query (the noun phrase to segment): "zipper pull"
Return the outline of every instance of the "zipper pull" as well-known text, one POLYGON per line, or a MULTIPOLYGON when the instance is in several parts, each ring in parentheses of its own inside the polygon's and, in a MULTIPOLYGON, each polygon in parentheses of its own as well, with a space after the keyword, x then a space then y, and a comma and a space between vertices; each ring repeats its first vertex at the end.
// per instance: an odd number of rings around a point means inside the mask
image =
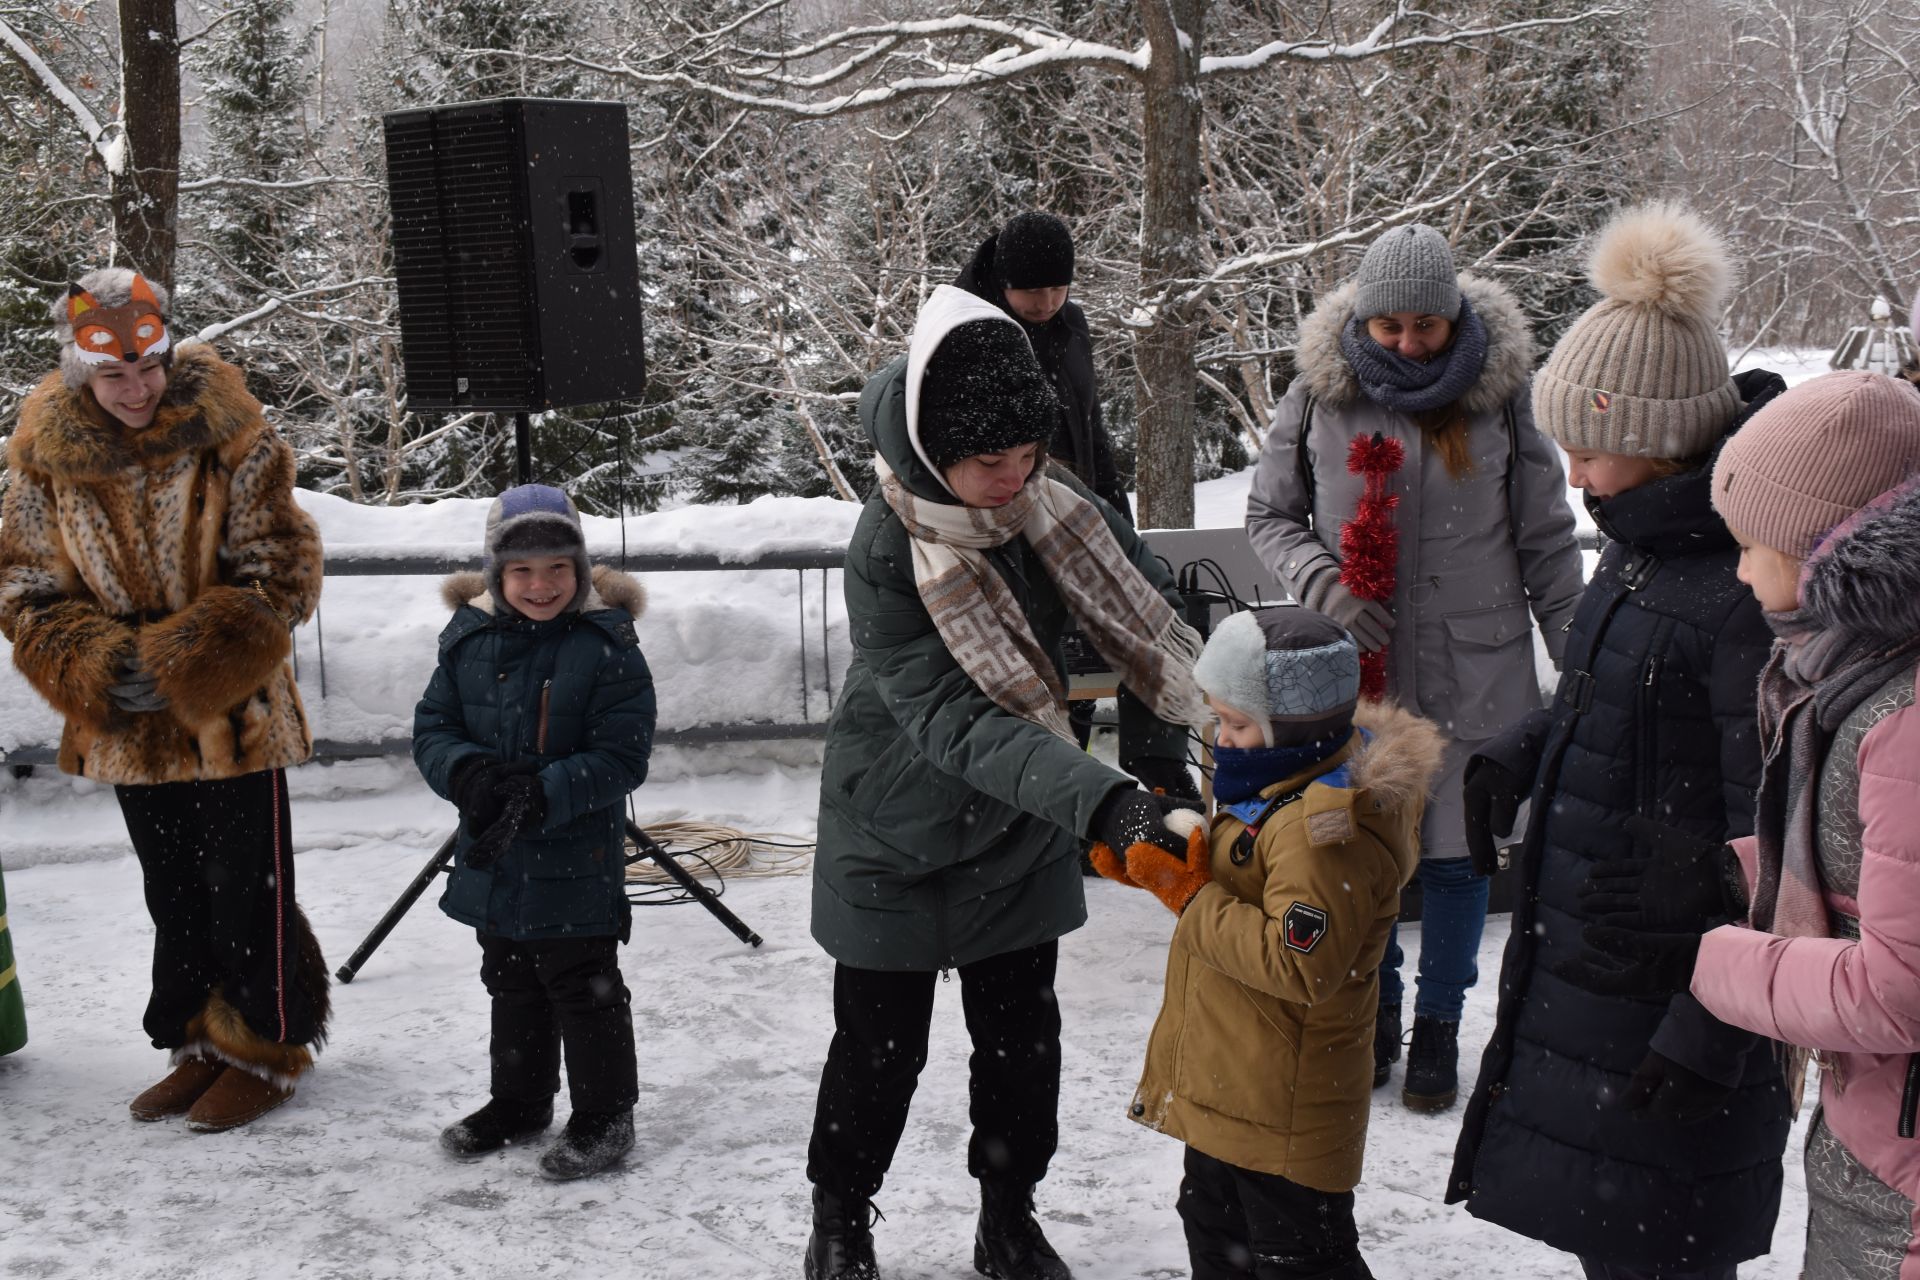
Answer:
POLYGON ((943 984, 951 981, 951 971, 944 967, 941 970, 941 980, 943 984))

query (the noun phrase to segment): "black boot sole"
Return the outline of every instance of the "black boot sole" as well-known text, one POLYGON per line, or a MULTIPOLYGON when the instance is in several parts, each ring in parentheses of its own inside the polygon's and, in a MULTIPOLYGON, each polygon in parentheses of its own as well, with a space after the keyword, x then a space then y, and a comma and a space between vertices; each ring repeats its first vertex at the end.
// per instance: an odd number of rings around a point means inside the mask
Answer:
POLYGON ((449 1156, 464 1163, 471 1163, 487 1156, 523 1143, 549 1130, 553 1126, 551 1120, 548 1123, 518 1131, 504 1138, 500 1143, 490 1146, 472 1149, 461 1148, 450 1142, 443 1131, 440 1140, 441 1149, 449 1156))
POLYGON ((1376 1066, 1372 1080, 1372 1088, 1378 1089, 1386 1085, 1391 1077, 1391 1062, 1376 1066))
POLYGON ((1453 1108, 1457 1102, 1458 1088, 1439 1094, 1419 1094, 1403 1089, 1402 1100, 1405 1108, 1418 1113, 1429 1114, 1443 1112, 1453 1108))

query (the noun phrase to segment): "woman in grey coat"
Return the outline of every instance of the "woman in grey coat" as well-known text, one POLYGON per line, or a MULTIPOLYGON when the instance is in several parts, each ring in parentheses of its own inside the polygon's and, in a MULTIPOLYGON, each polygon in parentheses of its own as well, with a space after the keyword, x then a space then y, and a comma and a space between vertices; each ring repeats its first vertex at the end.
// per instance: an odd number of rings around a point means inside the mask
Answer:
MULTIPOLYGON (((1438 232, 1417 223, 1389 230, 1370 247, 1356 276, 1323 299, 1301 327, 1295 378, 1277 411, 1251 487, 1247 521, 1251 542, 1265 564, 1299 601, 1334 617, 1370 652, 1384 652, 1384 695, 1442 726, 1451 742, 1424 824, 1422 844, 1422 946, 1403 1101, 1416 1110, 1445 1110, 1457 1094, 1457 1029, 1467 989, 1474 984, 1492 866, 1474 865, 1465 840, 1461 776, 1474 747, 1542 704, 1531 639, 1536 622, 1556 665, 1583 581, 1560 458, 1532 426, 1529 386, 1534 344, 1516 300, 1497 284, 1455 272, 1450 247, 1438 232), (1376 439, 1399 443, 1404 459, 1384 480, 1397 504, 1386 512, 1398 547, 1385 580, 1342 564, 1342 531, 1360 509, 1364 480, 1347 467, 1354 441, 1376 439)), ((1397 931, 1382 967, 1375 1053, 1375 1085, 1385 1084, 1400 1047, 1402 986, 1397 931)))

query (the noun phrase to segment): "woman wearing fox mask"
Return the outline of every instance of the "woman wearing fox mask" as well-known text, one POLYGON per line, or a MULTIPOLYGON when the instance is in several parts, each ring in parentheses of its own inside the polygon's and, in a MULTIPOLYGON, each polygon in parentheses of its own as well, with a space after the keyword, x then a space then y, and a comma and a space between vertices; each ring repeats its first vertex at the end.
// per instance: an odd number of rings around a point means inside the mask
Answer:
POLYGON ((114 786, 141 869, 156 942, 145 1030, 174 1069, 130 1104, 136 1120, 185 1115, 188 1128, 210 1132, 242 1125, 287 1100, 324 1034, 328 1012, 327 969, 295 897, 284 769, 310 755, 311 736, 288 663, 292 627, 312 614, 321 585, 319 533, 293 500, 294 460, 233 368, 204 344, 172 345, 166 292, 125 268, 92 271, 53 305, 61 365, 23 403, 7 459, 12 479, 0 511, 0 629, 12 643, 14 665, 65 718, 60 768, 114 786))

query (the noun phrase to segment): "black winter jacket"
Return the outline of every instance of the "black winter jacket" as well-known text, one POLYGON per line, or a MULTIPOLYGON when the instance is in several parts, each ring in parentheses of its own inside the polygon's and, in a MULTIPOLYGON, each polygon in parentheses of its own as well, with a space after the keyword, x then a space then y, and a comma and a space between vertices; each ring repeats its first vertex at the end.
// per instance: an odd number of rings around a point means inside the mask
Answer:
POLYGON ((1046 325, 1031 326, 1007 306, 993 263, 998 236, 990 236, 982 243, 954 284, 998 307, 1019 322, 1029 338, 1041 366, 1055 386, 1061 409, 1060 421, 1049 447, 1049 456, 1063 464, 1130 524, 1134 522, 1124 481, 1120 475, 1102 419, 1090 329, 1082 309, 1069 299, 1046 325))
MULTIPOLYGON (((1710 464, 1589 505, 1609 542, 1575 613, 1555 701, 1476 753, 1535 781, 1521 867, 1523 880, 1501 974, 1496 1028, 1465 1116, 1446 1198, 1479 1217, 1559 1249, 1624 1266, 1700 1269, 1767 1253, 1782 1189, 1782 1155, 1791 1119, 1774 1057, 1763 1039, 1715 1020, 1687 993, 1662 1002, 1598 995, 1568 983, 1553 970, 1578 955, 1587 918, 1577 893, 1595 860, 1631 853, 1622 822, 1636 813, 1713 841, 1750 833, 1761 760, 1754 697, 1772 635, 1751 593, 1736 578, 1737 544, 1709 505, 1710 464), (1623 1109, 1617 1099, 1649 1048, 1732 1090, 1716 1114, 1685 1125, 1623 1109)), ((1775 374, 1755 371, 1735 379, 1746 404, 1734 430, 1785 386, 1775 374)))

